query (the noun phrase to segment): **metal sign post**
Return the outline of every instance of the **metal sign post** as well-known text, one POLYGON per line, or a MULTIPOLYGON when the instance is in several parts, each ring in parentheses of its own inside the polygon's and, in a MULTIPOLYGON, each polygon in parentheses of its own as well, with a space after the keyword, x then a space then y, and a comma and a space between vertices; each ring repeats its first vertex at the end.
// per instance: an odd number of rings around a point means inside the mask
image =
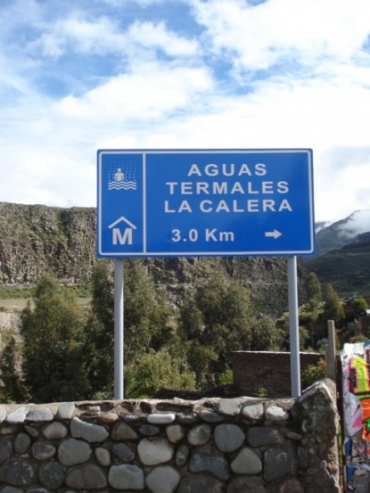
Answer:
POLYGON ((114 313, 115 317, 114 322, 115 327, 114 330, 114 398, 119 400, 124 398, 124 284, 123 259, 115 259, 114 274, 114 313))
POLYGON ((299 348, 299 321, 298 298, 297 271, 297 260, 295 256, 288 258, 288 287, 289 309, 290 346, 291 372, 291 389, 292 397, 297 397, 301 395, 300 353, 299 348))
POLYGON ((116 259, 115 274, 115 387, 116 399, 123 396, 123 268, 117 259, 131 257, 228 256, 288 256, 288 266, 291 343, 292 395, 300 395, 300 384, 296 255, 311 255, 315 253, 315 237, 313 203, 313 174, 312 153, 311 149, 288 149, 142 150, 98 150, 97 257, 116 259))

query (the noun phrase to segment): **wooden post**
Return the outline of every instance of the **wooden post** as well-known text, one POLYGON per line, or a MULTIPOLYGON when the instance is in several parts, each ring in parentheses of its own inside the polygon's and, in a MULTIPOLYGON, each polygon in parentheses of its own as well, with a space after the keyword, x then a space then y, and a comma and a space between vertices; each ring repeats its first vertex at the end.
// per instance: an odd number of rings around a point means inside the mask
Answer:
POLYGON ((328 328, 328 344, 326 350, 326 376, 336 382, 336 359, 335 336, 335 325, 333 320, 328 320, 327 324, 328 328))

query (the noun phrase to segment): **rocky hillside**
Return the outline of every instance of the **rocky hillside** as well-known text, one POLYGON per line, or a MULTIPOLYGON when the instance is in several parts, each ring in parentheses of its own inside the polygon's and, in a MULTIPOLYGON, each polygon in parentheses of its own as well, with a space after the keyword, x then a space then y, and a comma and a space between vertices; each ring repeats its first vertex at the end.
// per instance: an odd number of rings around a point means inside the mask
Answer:
POLYGON ((95 261, 95 210, 91 208, 77 208, 65 209, 49 207, 38 205, 23 205, 8 203, 0 203, 0 283, 8 285, 16 285, 35 284, 44 272, 52 272, 64 283, 83 283, 89 280, 91 273, 91 269, 95 261))
MULTIPOLYGON (((35 205, 23 205, 8 203, 0 203, 0 287, 8 288, 34 285, 46 271, 53 273, 65 284, 84 284, 89 281, 93 265, 96 261, 95 246, 95 208, 74 208, 66 209, 35 205)), ((213 272, 224 272, 250 288, 255 306, 263 312, 278 315, 287 309, 287 271, 286 260, 281 258, 168 258, 148 259, 144 261, 149 273, 157 283, 165 285, 175 303, 178 296, 185 289, 192 286, 194 281, 205 279, 213 272)), ((299 278, 303 277, 304 269, 299 266, 299 278)), ((300 289, 302 297, 304 292, 300 289)))

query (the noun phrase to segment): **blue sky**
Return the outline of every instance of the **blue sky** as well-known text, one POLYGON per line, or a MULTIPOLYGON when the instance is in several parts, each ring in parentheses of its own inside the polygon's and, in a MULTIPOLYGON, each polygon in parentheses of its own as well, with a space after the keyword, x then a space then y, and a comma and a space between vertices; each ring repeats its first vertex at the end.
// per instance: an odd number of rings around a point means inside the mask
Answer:
POLYGON ((0 5, 0 132, 1 160, 0 201, 64 206, 94 206, 96 202, 96 150, 100 148, 264 148, 309 147, 314 149, 316 219, 333 221, 346 217, 357 209, 370 209, 370 0, 106 0, 1 0, 0 5))

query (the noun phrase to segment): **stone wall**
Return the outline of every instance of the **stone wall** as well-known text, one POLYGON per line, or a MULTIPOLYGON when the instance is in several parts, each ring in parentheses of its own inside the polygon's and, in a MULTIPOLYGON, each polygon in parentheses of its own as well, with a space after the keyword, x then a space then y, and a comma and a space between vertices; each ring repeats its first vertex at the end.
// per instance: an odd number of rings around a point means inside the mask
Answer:
MULTIPOLYGON (((271 397, 283 397, 287 395, 291 395, 291 376, 290 353, 262 351, 234 351, 232 363, 233 375, 233 382, 241 393, 245 395, 256 395, 262 386, 266 391, 267 395, 271 397)), ((300 364, 302 373, 309 365, 316 365, 318 361, 325 356, 318 353, 300 353, 300 364)))
POLYGON ((337 414, 330 381, 323 381, 316 384, 298 399, 263 400, 244 397, 229 399, 214 398, 191 401, 176 399, 169 401, 154 400, 85 402, 42 405, 0 405, 0 493, 36 493, 85 491, 167 493, 325 493, 340 492, 336 443, 337 414))

